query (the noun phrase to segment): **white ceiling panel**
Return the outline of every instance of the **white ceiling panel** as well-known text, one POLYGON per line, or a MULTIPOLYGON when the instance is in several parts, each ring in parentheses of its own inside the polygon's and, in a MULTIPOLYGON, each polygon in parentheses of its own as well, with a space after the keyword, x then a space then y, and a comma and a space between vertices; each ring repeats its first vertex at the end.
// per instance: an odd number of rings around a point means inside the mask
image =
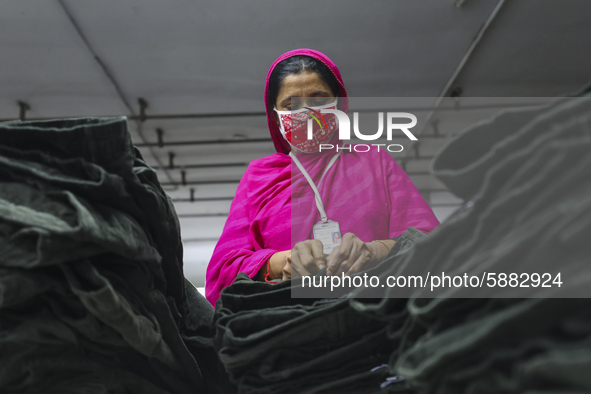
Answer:
POLYGON ((111 68, 123 91, 131 97, 145 97, 149 102, 152 113, 191 113, 257 111, 263 110, 262 98, 265 76, 272 61, 284 51, 299 47, 311 47, 326 52, 340 67, 351 95, 364 96, 436 96, 493 7, 495 2, 469 2, 464 8, 455 8, 450 2, 437 0, 401 1, 382 0, 362 3, 350 0, 279 2, 272 0, 252 0, 208 2, 187 0, 163 1, 69 0, 65 3, 101 59, 111 68))
POLYGON ((464 95, 473 97, 480 96, 556 96, 576 91, 591 80, 591 25, 588 20, 591 13, 591 2, 587 0, 511 0, 507 1, 460 75, 454 86, 462 87, 464 95))
POLYGON ((101 116, 127 113, 112 86, 96 61, 89 52, 57 2, 51 1, 3 0, 0 4, 0 118, 17 118, 19 114, 17 99, 30 104, 29 117, 69 117, 91 114, 101 116))

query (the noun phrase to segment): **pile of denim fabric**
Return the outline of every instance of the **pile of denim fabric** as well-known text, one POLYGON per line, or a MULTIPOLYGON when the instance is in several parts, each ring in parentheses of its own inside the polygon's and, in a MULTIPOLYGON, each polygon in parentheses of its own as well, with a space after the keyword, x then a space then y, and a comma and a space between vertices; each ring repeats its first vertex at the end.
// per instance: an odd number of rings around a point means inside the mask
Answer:
POLYGON ((503 111, 490 120, 462 132, 446 145, 432 164, 432 172, 466 203, 428 237, 409 230, 380 265, 366 273, 382 277, 432 274, 480 276, 489 273, 552 273, 551 287, 543 287, 530 279, 527 288, 509 285, 474 289, 448 287, 437 292, 407 288, 388 288, 380 300, 370 287, 355 290, 337 300, 291 299, 287 288, 301 286, 296 280, 275 284, 256 283, 243 276, 223 291, 215 315, 217 331, 214 342, 223 363, 240 393, 395 392, 441 393, 574 393, 591 392, 591 271, 589 267, 591 223, 591 97, 561 97, 542 107, 503 111))
POLYGON ((51 121, 12 122, 0 124, 0 366, 0 392, 5 393, 220 393, 233 392, 213 348, 208 329, 214 311, 209 304, 183 276, 180 228, 172 203, 158 183, 155 171, 146 165, 138 151, 132 146, 125 118, 83 118, 51 121))

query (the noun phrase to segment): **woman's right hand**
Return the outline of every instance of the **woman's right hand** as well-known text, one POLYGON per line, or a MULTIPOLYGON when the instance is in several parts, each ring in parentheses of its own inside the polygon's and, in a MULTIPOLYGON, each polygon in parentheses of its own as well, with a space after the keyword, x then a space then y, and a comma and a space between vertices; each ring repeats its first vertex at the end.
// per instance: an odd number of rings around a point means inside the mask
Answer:
MULTIPOLYGON (((294 278, 312 275, 326 267, 327 263, 323 251, 323 244, 318 240, 308 240, 297 243, 291 251, 289 272, 289 276, 294 278)), ((286 269, 284 266, 284 278, 286 275, 286 269)))

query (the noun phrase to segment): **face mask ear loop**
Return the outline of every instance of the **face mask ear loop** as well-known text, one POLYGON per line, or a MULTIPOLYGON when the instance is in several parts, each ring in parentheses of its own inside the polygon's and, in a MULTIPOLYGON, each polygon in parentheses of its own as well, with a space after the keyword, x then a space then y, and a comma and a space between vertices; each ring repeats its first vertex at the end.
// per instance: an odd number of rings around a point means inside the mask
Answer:
POLYGON ((277 117, 279 125, 279 129, 280 133, 285 140, 289 143, 289 141, 287 141, 287 139, 285 135, 285 131, 283 123, 281 119, 281 114, 279 113, 283 111, 278 111, 274 105, 273 110, 277 113, 277 117))

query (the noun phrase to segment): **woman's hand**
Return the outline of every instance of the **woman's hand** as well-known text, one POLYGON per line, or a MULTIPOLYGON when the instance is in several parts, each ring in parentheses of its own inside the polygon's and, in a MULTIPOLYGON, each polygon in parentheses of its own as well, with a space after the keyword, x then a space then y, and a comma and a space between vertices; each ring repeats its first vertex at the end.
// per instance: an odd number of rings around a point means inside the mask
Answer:
POLYGON ((375 241, 365 243, 352 233, 347 233, 342 237, 341 244, 334 249, 329 256, 325 258, 323 251, 323 246, 321 242, 317 240, 309 240, 298 243, 292 250, 290 255, 287 256, 283 268, 283 280, 304 276, 312 275, 327 266, 327 275, 339 275, 343 273, 346 275, 351 275, 366 270, 375 266, 385 258, 391 248, 396 242, 392 240, 385 240, 381 242, 375 241))
POLYGON ((265 281, 265 274, 268 272, 270 279, 277 279, 282 278, 283 274, 283 269, 287 261, 287 257, 291 255, 291 250, 285 250, 287 251, 276 252, 269 258, 269 262, 264 264, 263 265, 257 274, 254 279, 260 281, 265 281), (266 271, 269 270, 269 272, 266 271))
POLYGON ((283 273, 282 280, 287 280, 291 279, 291 252, 288 257, 287 255, 285 266, 284 264, 283 270, 283 273))
POLYGON ((291 252, 290 260, 289 275, 294 277, 307 276, 312 275, 325 267, 326 267, 326 259, 323 252, 323 244, 318 240, 308 240, 297 243, 294 247, 291 252))
POLYGON ((327 276, 334 275, 342 275, 340 274, 351 275, 366 270, 375 266, 385 258, 389 251, 388 246, 392 247, 395 241, 390 240, 382 241, 390 245, 387 246, 381 242, 374 242, 365 243, 352 233, 346 233, 342 238, 340 245, 337 246, 326 259, 327 265, 327 276))

